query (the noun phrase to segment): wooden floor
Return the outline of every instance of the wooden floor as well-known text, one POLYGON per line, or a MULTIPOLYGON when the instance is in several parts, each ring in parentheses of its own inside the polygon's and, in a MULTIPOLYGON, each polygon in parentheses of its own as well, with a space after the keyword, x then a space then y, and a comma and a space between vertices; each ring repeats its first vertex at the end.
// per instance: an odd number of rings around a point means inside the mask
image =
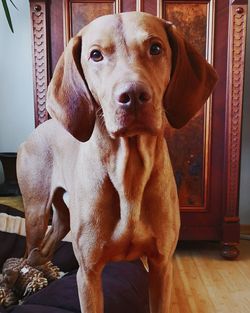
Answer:
POLYGON ((242 240, 240 246, 241 255, 237 261, 226 261, 220 257, 220 246, 216 243, 200 243, 189 246, 185 245, 178 247, 174 259, 174 285, 172 305, 172 309, 171 313, 250 313, 250 241, 242 240))
MULTIPOLYGON (((172 307, 171 313, 250 313, 250 241, 242 240, 239 248, 241 253, 238 261, 227 261, 221 258, 220 253, 220 247, 218 243, 201 243, 185 244, 178 247, 174 259, 174 285, 172 307)), ((14 199, 17 203, 12 203, 13 199, 8 199, 1 198, 0 200, 5 201, 4 204, 22 209, 22 204, 19 198, 14 199)), ((242 227, 241 231, 245 234, 250 235, 249 226, 242 227)))

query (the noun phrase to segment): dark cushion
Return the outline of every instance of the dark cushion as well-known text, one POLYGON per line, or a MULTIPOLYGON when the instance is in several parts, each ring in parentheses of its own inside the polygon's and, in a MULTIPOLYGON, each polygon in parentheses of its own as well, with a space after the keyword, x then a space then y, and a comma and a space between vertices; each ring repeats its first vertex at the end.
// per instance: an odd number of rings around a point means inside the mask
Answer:
MULTIPOLYGON (((58 280, 53 282, 47 287, 31 296, 27 297, 22 305, 12 307, 5 309, 0 306, 0 313, 4 313, 8 312, 15 313, 71 313, 75 312, 80 313, 80 309, 76 281, 76 275, 78 264, 74 255, 71 242, 61 242, 57 247, 53 261, 63 272, 70 272, 58 280)), ((148 296, 148 275, 140 260, 129 262, 116 262, 108 264, 103 270, 102 277, 105 313, 149 313, 148 296)), ((5 232, 1 231, 0 236, 1 247, 0 254, 0 268, 8 257, 23 257, 25 250, 25 237, 18 234, 5 232)), ((23 213, 17 212, 18 210, 4 207, 0 205, 0 211, 12 215, 23 217, 23 213)))

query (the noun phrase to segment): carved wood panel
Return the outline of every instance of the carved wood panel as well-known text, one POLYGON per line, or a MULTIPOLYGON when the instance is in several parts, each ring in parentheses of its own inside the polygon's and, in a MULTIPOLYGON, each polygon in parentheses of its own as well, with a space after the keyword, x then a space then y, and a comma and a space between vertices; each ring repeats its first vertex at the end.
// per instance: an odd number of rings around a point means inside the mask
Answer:
POLYGON ((33 67, 34 93, 35 124, 35 127, 42 123, 48 119, 48 114, 46 110, 46 96, 48 81, 48 60, 47 29, 47 9, 45 1, 30 1, 30 10, 32 25, 32 39, 33 67))
POLYGON ((228 118, 228 133, 227 142, 228 146, 227 148, 228 152, 227 163, 227 179, 228 183, 227 190, 227 216, 230 217, 235 215, 235 210, 238 205, 239 168, 240 160, 241 127, 242 113, 243 86, 244 80, 244 68, 245 48, 246 34, 247 12, 247 5, 237 5, 237 1, 234 2, 230 9, 230 24, 231 35, 229 39, 229 66, 228 87, 229 91, 228 96, 228 104, 227 108, 228 118))
POLYGON ((177 132, 168 129, 169 143, 179 188, 182 207, 181 216, 182 220, 181 239, 203 239, 222 240, 227 247, 226 254, 239 240, 238 195, 241 125, 244 63, 246 28, 247 0, 163 0, 30 0, 33 43, 34 102, 36 126, 45 121, 48 117, 45 107, 47 85, 59 57, 69 38, 88 22, 99 15, 135 10, 148 12, 173 21, 186 37, 191 42, 212 62, 214 53, 214 64, 220 78, 215 89, 213 98, 185 129, 177 132))

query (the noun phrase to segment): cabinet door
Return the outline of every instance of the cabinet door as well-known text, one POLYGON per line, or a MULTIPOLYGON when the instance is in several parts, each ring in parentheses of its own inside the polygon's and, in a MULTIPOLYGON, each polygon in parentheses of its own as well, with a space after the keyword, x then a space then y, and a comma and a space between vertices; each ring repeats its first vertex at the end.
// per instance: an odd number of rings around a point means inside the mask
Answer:
MULTIPOLYGON (((200 111, 186 126, 179 130, 176 130, 169 127, 166 131, 166 138, 169 147, 171 159, 173 166, 178 190, 181 209, 182 225, 181 234, 184 239, 218 239, 220 229, 221 215, 223 167, 223 149, 212 160, 213 144, 220 139, 221 147, 223 147, 223 130, 224 118, 222 115, 220 121, 222 129, 217 129, 213 122, 213 116, 218 108, 216 107, 215 98, 210 98, 200 111), (213 166, 212 162, 221 164, 219 171, 216 171, 216 181, 212 182, 213 166), (220 199, 213 199, 215 193, 220 199)), ((215 15, 215 1, 209 0, 207 1, 164 1, 162 9, 162 14, 164 19, 172 21, 190 44, 191 43, 211 64, 215 59, 214 43, 215 37, 214 29, 215 15)), ((225 36, 224 40, 227 40, 227 27, 224 31, 225 36)))
POLYGON ((188 41, 192 43, 217 70, 219 79, 213 95, 195 117, 182 130, 167 129, 166 134, 180 199, 182 224, 181 231, 181 239, 213 239, 233 243, 239 241, 238 191, 242 93, 244 65, 244 49, 246 33, 246 22, 247 0, 184 0, 49 0, 30 0, 33 32, 34 80, 35 108, 36 126, 48 118, 45 107, 47 84, 51 77, 57 61, 69 39, 81 28, 95 18, 101 15, 137 10, 147 12, 173 22, 188 41))
MULTIPOLYGON (((213 115, 217 108, 215 103, 210 99, 199 113, 182 130, 175 130, 170 128, 166 129, 166 138, 169 148, 179 194, 182 216, 182 238, 196 238, 202 235, 203 238, 217 238, 217 230, 214 229, 214 225, 220 225, 221 208, 223 152, 219 150, 214 161, 217 165, 216 179, 212 182, 211 174, 213 169, 212 158, 212 144, 215 138, 217 143, 223 147, 224 119, 223 113, 217 118, 221 128, 214 127, 213 115), (218 198, 213 200, 211 195, 218 198)), ((69 39, 73 36, 83 27, 95 18, 102 15, 137 10, 148 12, 173 22, 188 41, 192 43, 211 63, 214 58, 213 46, 215 11, 214 0, 200 1, 195 0, 183 1, 172 1, 100 0, 52 0, 49 5, 48 18, 50 27, 49 52, 50 50, 49 77, 51 77, 57 61, 69 39)), ((227 36, 227 27, 225 27, 223 41, 227 36)), ((222 106, 219 110, 225 110, 222 106)))

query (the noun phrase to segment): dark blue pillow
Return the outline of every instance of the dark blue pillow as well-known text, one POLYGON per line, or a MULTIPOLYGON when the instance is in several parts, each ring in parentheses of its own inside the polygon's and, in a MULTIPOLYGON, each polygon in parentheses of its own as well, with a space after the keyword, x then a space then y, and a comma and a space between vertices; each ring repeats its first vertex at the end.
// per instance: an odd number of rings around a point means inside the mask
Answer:
MULTIPOLYGON (((47 287, 33 295, 26 298, 22 305, 10 307, 6 310, 0 306, 0 313, 4 313, 8 312, 15 313, 80 313, 80 308, 76 280, 76 273, 78 265, 74 255, 71 242, 61 242, 57 247, 53 261, 63 272, 70 272, 62 278, 53 282, 47 287)), ((108 264, 104 269, 102 276, 104 299, 104 309, 105 313, 149 313, 148 294, 148 274, 144 268, 140 260, 129 262, 116 262, 108 264)), ((3 263, 8 257, 23 257, 25 250, 25 237, 12 233, 0 232, 1 251, 0 252, 0 267, 3 263)), ((7 209, 0 206, 0 213, 3 208, 5 213, 11 215, 17 215, 22 217, 22 213, 18 212, 14 209, 7 209)))

